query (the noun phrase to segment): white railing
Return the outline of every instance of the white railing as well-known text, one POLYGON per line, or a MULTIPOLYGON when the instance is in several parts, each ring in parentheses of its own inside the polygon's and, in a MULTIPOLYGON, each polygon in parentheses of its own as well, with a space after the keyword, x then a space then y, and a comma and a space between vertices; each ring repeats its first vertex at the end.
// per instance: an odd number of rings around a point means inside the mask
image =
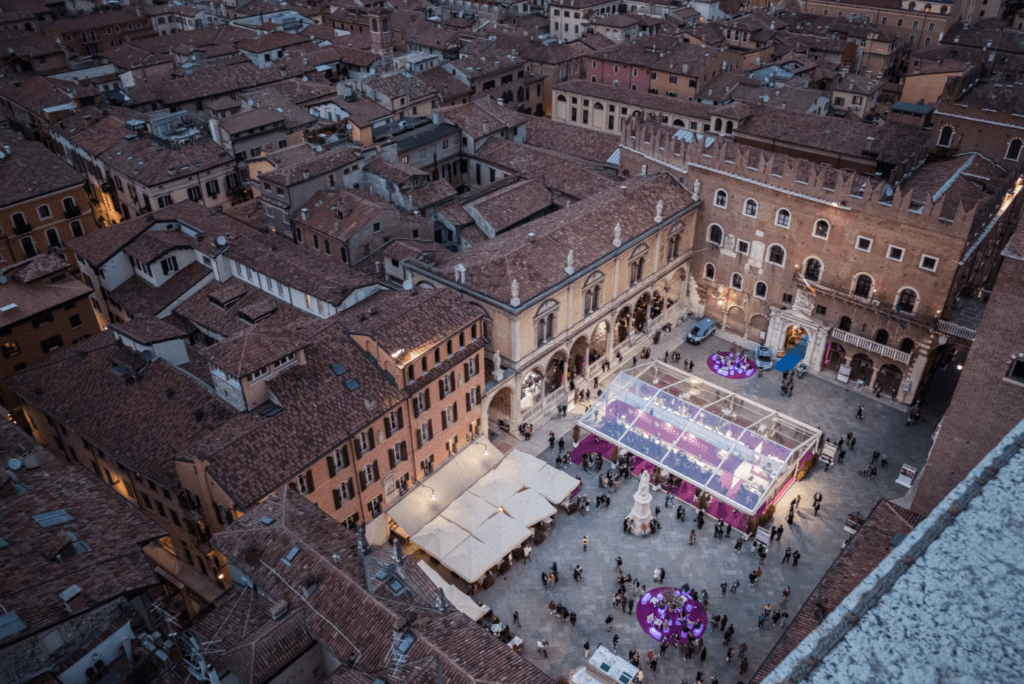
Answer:
POLYGON ((896 361, 905 365, 909 365, 911 358, 911 354, 854 334, 832 327, 831 332, 832 337, 842 342, 848 343, 884 357, 896 361))
POLYGON ((947 321, 943 320, 937 320, 936 329, 940 332, 958 337, 972 342, 976 334, 976 330, 947 321))

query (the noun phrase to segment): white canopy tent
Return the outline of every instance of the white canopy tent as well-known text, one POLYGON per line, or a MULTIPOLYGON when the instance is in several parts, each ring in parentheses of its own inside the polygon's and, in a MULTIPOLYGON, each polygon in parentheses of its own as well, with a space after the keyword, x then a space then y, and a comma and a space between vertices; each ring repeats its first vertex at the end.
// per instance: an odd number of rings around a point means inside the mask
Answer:
POLYGON ((531 530, 524 524, 511 518, 503 512, 499 511, 480 526, 472 535, 496 550, 503 556, 516 548, 532 535, 531 530))
POLYGON ((470 488, 469 492, 479 497, 488 503, 499 508, 506 501, 523 488, 522 484, 516 481, 507 479, 496 468, 486 475, 470 488))
POLYGON ((442 516, 470 533, 474 532, 488 519, 495 514, 497 508, 471 493, 466 492, 441 513, 442 516))
POLYGON ((443 463, 428 479, 426 483, 414 488, 394 505, 387 509, 388 516, 401 527, 405 534, 411 537, 448 507, 474 484, 498 465, 506 456, 487 441, 483 440, 469 445, 456 455, 443 463))
POLYGON ((503 504, 503 510, 512 518, 527 526, 532 526, 555 515, 556 510, 543 495, 535 490, 527 488, 516 494, 503 504))
POLYGON ((537 472, 543 469, 546 464, 540 459, 535 456, 514 449, 507 454, 505 458, 499 466, 501 472, 509 478, 521 483, 525 486, 533 475, 537 472))
POLYGON ((534 473, 527 484, 529 488, 535 490, 541 494, 550 502, 557 505, 566 499, 579 485, 580 481, 564 472, 546 464, 543 468, 534 473))
POLYGON ((442 558, 453 550, 471 534, 447 519, 439 516, 427 524, 415 535, 411 537, 412 541, 421 547, 434 558, 442 558))
POLYGON ((452 606, 475 621, 479 620, 491 610, 488 606, 478 604, 460 590, 447 582, 424 560, 420 560, 417 564, 434 585, 441 589, 452 606))
POLYGON ((502 559, 502 554, 478 539, 471 536, 466 539, 454 550, 441 560, 443 564, 468 582, 473 583, 479 580, 485 572, 498 563, 502 559))

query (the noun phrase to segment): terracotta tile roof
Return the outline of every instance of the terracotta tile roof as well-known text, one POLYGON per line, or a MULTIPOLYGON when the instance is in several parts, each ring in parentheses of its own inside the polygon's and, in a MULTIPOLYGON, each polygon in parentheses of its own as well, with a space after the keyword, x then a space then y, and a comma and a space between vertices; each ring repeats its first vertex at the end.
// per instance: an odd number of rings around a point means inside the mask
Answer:
MULTIPOLYGON (((10 147, 10 153, 4 153, 4 157, 0 160, 0 208, 22 202, 32 198, 84 185, 85 177, 45 147, 42 143, 17 139, 9 131, 0 136, 0 143, 10 147)), ((60 198, 54 198, 51 202, 51 212, 57 213, 60 209, 60 198)), ((32 222, 38 219, 34 216, 29 216, 27 220, 32 222)))
POLYGON ((128 120, 138 117, 119 113, 115 114, 107 114, 103 113, 89 126, 75 126, 73 122, 65 120, 59 132, 67 136, 70 141, 92 155, 98 157, 115 145, 121 142, 128 133, 125 125, 128 120))
POLYGON ((78 466, 64 462, 34 442, 13 423, 0 424, 0 456, 5 464, 13 457, 37 463, 39 467, 20 467, 13 475, 28 491, 3 499, 3 537, 6 544, 0 556, 0 574, 5 579, 0 586, 0 602, 6 612, 14 612, 26 626, 24 631, 0 639, 0 646, 5 647, 31 634, 35 634, 71 618, 60 594, 75 584, 80 588, 88 611, 120 597, 131 595, 159 584, 142 551, 142 545, 164 535, 164 531, 99 479, 78 466), (44 528, 32 516, 64 509, 72 519, 62 525, 44 528), (76 555, 72 546, 74 540, 86 544, 89 550, 76 555))
POLYGON ((327 320, 309 319, 293 322, 284 329, 304 340, 305 365, 293 364, 281 373, 264 380, 283 411, 269 418, 256 413, 241 414, 216 432, 196 443, 193 452, 196 457, 210 460, 209 473, 244 510, 283 485, 345 440, 349 439, 402 400, 403 395, 394 382, 345 332, 337 316, 327 320), (331 368, 340 362, 347 371, 341 376, 336 375, 331 368), (348 389, 346 382, 352 379, 359 381, 358 390, 348 389))
POLYGON ((225 282, 212 281, 174 309, 176 314, 189 322, 222 337, 231 337, 251 328, 252 324, 243 320, 240 315, 244 314, 252 321, 259 321, 266 317, 277 325, 284 325, 307 315, 300 310, 281 302, 271 295, 247 285, 237 278, 232 278, 225 282))
POLYGON ((134 275, 110 292, 110 297, 131 316, 157 316, 179 298, 205 279, 214 277, 212 271, 197 260, 179 271, 157 288, 138 275, 134 275))
POLYGON ((288 187, 304 181, 304 173, 308 172, 310 179, 336 171, 361 159, 352 149, 342 148, 307 157, 306 149, 311 153, 312 149, 304 145, 300 148, 303 159, 295 159, 296 153, 279 153, 275 157, 283 160, 284 164, 271 171, 260 174, 260 178, 284 187, 288 187))
POLYGON ((184 144, 175 148, 147 136, 131 140, 122 140, 99 156, 102 162, 143 186, 158 186, 180 177, 207 171, 217 167, 235 163, 231 155, 211 140, 205 139, 184 144))
POLYGON ((273 91, 279 94, 289 101, 295 104, 303 104, 322 97, 336 94, 336 88, 327 83, 320 83, 308 80, 304 81, 300 78, 291 78, 269 84, 263 87, 259 92, 273 91))
POLYGON ((398 72, 393 74, 385 75, 376 74, 366 77, 361 83, 363 88, 379 93, 389 98, 404 97, 408 98, 410 102, 432 97, 436 91, 415 75, 404 72, 398 72))
POLYGON ((236 45, 240 50, 244 50, 249 52, 258 53, 310 42, 309 37, 281 31, 273 31, 275 32, 266 33, 257 37, 239 40, 236 45))
POLYGON ((125 246, 125 253, 146 264, 151 263, 171 250, 190 247, 193 242, 192 238, 180 231, 174 230, 149 230, 125 246))
POLYGON ((305 202, 302 207, 292 212, 293 221, 316 230, 339 241, 347 241, 376 217, 387 211, 390 216, 394 211, 394 207, 380 198, 365 191, 322 191, 316 193, 305 202))
POLYGON ((526 123, 526 144, 543 149, 556 149, 560 152, 576 157, 591 163, 604 164, 618 148, 619 135, 601 132, 558 122, 543 117, 530 117, 526 123))
POLYGON ((263 126, 272 125, 286 120, 285 114, 274 109, 262 108, 250 110, 220 119, 218 124, 224 131, 231 135, 263 126))
POLYGON ((889 554, 893 547, 893 537, 898 534, 906 535, 913 530, 915 525, 923 518, 886 500, 880 500, 847 546, 843 549, 819 582, 807 600, 794 615, 792 621, 765 660, 750 680, 750 684, 759 684, 812 632, 817 628, 828 614, 846 598, 889 554))
POLYGON ((400 186, 413 179, 419 177, 429 177, 429 173, 410 165, 399 162, 388 161, 382 157, 377 157, 364 166, 364 171, 392 182, 400 186))
POLYGON ((527 178, 539 178, 550 189, 568 196, 573 199, 582 199, 613 186, 613 181, 586 168, 567 155, 561 155, 551 150, 545 150, 491 136, 477 151, 477 155, 482 159, 512 170, 527 178))
POLYGON ((236 412, 205 387, 159 358, 147 366, 139 356, 116 341, 112 331, 106 331, 81 342, 7 379, 7 385, 27 403, 38 407, 129 467, 166 486, 178 481, 173 459, 187 453, 192 444, 230 419, 236 412), (129 385, 123 376, 112 373, 113 359, 122 357, 131 358, 133 367, 144 367, 138 379, 129 385), (67 392, 68 387, 74 387, 76 392, 67 392))
POLYGON ((77 300, 89 295, 92 289, 66 272, 68 264, 55 255, 41 255, 24 262, 8 266, 0 270, 6 277, 6 282, 0 285, 0 308, 7 309, 0 312, 0 328, 10 327, 27 320, 45 311, 77 300), (65 272, 61 274, 53 270, 54 264, 52 260, 60 261, 65 272), (44 271, 49 274, 58 274, 47 278, 37 275, 44 271), (54 277, 62 278, 57 282, 51 282, 54 277))
POLYGON ((441 215, 455 226, 463 226, 474 223, 474 219, 464 209, 461 203, 457 201, 452 201, 442 205, 438 209, 438 213, 441 215))
POLYGON ((296 352, 305 346, 305 341, 287 328, 278 327, 275 323, 262 323, 202 349, 199 353, 212 364, 236 378, 242 378, 248 374, 264 367, 285 356, 296 352))
POLYGON ((339 315, 343 327, 350 334, 369 336, 402 367, 430 349, 455 335, 483 317, 484 312, 451 289, 414 289, 410 291, 398 290, 382 291, 339 315))
POLYGON ((112 323, 109 327, 120 335, 127 337, 143 345, 149 345, 164 341, 186 337, 188 334, 164 319, 145 316, 141 316, 128 321, 117 323, 112 323))
POLYGON ((497 234, 531 216, 552 206, 552 193, 537 179, 522 180, 464 205, 464 209, 471 215, 477 213, 497 234))
POLYGON ((417 74, 418 78, 428 87, 439 94, 442 100, 446 101, 461 97, 468 97, 471 93, 471 88, 441 66, 437 66, 429 70, 417 74))
POLYGON ((514 128, 528 121, 531 117, 499 104, 491 96, 469 103, 445 108, 440 110, 445 119, 459 128, 471 137, 478 138, 503 128, 514 128))
POLYGON ((434 263, 413 262, 445 279, 452 279, 455 264, 463 264, 466 270, 465 287, 504 303, 510 303, 513 278, 519 282, 519 296, 523 306, 550 287, 569 278, 565 271, 569 249, 574 252, 574 268, 578 271, 607 256, 612 248, 613 226, 621 224, 621 239, 624 244, 653 227, 658 200, 663 201, 662 216, 664 220, 694 205, 689 193, 667 174, 658 174, 626 181, 623 188, 608 189, 576 202, 566 208, 545 216, 457 254, 445 251, 434 252, 434 263))
MULTIPOLYGON (((256 585, 276 599, 288 600, 289 612, 284 621, 297 620, 305 626, 305 632, 341 662, 357 655, 355 668, 342 667, 332 677, 332 681, 347 684, 367 682, 364 673, 380 672, 389 662, 393 630, 409 621, 415 640, 408 653, 408 663, 391 679, 412 684, 441 681, 450 684, 480 684, 504 681, 519 684, 552 684, 552 679, 463 614, 451 608, 438 610, 431 582, 411 560, 403 561, 399 573, 407 591, 398 597, 375 575, 393 562, 388 548, 372 549, 366 557, 358 552, 354 535, 290 488, 284 488, 214 537, 214 543, 237 568, 250 575, 256 585), (314 579, 320 584, 305 602, 297 600, 289 587, 304 586, 314 579), (289 566, 280 561, 297 544, 300 548, 297 562, 289 566)), ((205 623, 205 634, 211 635, 236 599, 233 589, 218 600, 217 608, 205 623)), ((266 609, 254 613, 251 626, 255 632, 270 623, 283 631, 292 629, 272 621, 266 609)), ((232 620, 217 637, 234 645, 240 620, 232 620)), ((257 670, 270 670, 268 660, 279 654, 256 648, 257 670)), ((304 644, 296 638, 288 654, 295 658, 304 644)))
POLYGON ((451 185, 448 181, 442 178, 436 181, 433 181, 419 188, 413 189, 408 194, 414 207, 421 210, 447 200, 457 195, 457 191, 451 185))
POLYGON ((354 290, 371 285, 374 281, 346 266, 339 266, 329 258, 299 246, 276 235, 255 233, 237 238, 227 249, 227 256, 283 283, 338 307, 354 290))

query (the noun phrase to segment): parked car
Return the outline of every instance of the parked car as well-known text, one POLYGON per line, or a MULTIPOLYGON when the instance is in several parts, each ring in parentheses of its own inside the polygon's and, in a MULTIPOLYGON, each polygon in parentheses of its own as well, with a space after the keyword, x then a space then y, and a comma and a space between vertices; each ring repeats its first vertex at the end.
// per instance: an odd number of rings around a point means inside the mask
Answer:
POLYGON ((713 335, 717 327, 717 322, 710 318, 703 318, 695 324, 687 336, 687 341, 692 344, 698 345, 713 335))
POLYGON ((755 364, 758 369, 767 370, 771 369, 773 366, 772 350, 766 346, 761 345, 756 347, 755 352, 755 364))

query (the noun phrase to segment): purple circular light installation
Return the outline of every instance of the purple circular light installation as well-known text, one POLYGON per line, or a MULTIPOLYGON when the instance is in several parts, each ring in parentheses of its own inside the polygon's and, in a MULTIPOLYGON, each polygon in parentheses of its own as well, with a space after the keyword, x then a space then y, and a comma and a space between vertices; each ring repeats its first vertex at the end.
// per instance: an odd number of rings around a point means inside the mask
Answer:
POLYGON ((636 616, 642 630, 659 642, 667 640, 670 644, 683 643, 701 638, 707 629, 708 619, 706 611, 700 602, 681 589, 670 587, 659 587, 650 590, 642 596, 636 607, 636 616))
POLYGON ((707 359, 707 366, 719 376, 731 379, 744 379, 752 376, 756 370, 754 362, 741 353, 732 354, 720 352, 716 352, 707 359))

